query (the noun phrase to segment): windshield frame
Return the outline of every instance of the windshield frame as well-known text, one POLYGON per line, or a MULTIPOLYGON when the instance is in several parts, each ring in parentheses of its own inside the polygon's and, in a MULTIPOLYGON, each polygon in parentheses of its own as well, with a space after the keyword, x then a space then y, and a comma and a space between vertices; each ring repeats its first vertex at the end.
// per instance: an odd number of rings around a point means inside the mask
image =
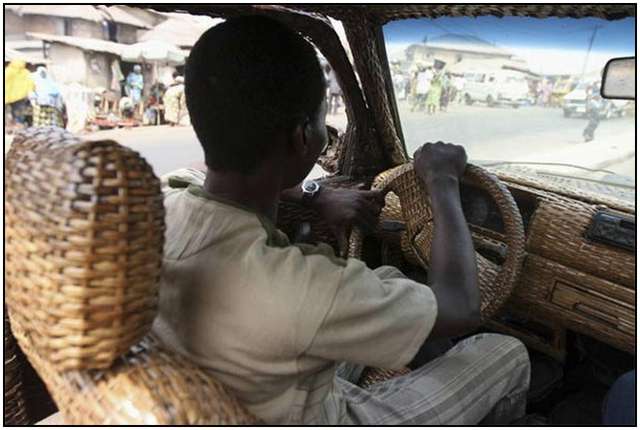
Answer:
MULTIPOLYGON (((402 127, 401 120, 393 86, 393 81, 388 57, 386 49, 386 45, 384 37, 383 25, 377 25, 374 29, 377 45, 379 49, 378 58, 381 64, 381 68, 383 72, 383 77, 385 85, 385 92, 389 103, 389 107, 397 136, 402 144, 402 148, 406 159, 413 159, 413 154, 408 154, 404 134, 402 127)), ((383 150, 386 148, 383 144, 383 150)))

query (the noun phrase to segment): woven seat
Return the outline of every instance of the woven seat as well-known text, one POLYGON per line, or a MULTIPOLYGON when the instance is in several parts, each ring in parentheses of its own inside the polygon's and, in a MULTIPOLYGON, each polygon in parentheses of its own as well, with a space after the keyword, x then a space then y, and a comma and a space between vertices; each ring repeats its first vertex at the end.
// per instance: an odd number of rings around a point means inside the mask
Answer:
MULTIPOLYGON (((67 422, 71 424, 153 424, 176 425, 201 424, 249 424, 258 422, 224 386, 203 369, 164 347, 148 332, 156 313, 164 229, 164 215, 160 185, 151 168, 137 153, 111 141, 83 142, 60 128, 28 129, 17 136, 7 157, 5 173, 6 263, 6 302, 13 332, 22 350, 43 380, 67 422)), ((13 365, 10 332, 5 326, 5 395, 9 408, 5 408, 5 419, 17 424, 23 422, 24 407, 21 399, 19 374, 13 365)))

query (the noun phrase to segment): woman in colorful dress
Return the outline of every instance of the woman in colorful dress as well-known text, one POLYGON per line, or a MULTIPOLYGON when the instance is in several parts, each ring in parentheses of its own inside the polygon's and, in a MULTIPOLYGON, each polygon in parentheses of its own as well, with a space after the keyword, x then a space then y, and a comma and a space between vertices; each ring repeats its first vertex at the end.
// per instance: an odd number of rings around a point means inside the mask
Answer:
POLYGON ((34 82, 26 66, 25 60, 12 60, 5 69, 5 105, 10 109, 13 120, 18 124, 25 126, 30 126, 28 118, 31 114, 31 106, 29 102, 29 94, 34 90, 34 82))
POLYGON ((41 66, 36 71, 33 75, 35 86, 35 90, 31 93, 30 97, 33 107, 33 125, 37 127, 40 126, 54 126, 66 128, 66 108, 58 85, 50 77, 46 68, 41 66))

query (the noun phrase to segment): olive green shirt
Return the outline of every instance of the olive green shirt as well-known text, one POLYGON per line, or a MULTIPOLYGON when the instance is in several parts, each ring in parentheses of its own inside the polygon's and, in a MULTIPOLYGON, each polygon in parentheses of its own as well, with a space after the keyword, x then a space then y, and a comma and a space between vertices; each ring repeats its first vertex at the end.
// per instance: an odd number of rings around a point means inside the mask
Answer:
POLYGON ((182 171, 180 175, 165 180, 166 237, 160 291, 159 316, 154 323, 154 332, 170 347, 213 371, 217 378, 231 389, 253 414, 270 424, 338 424, 346 413, 344 397, 334 390, 335 367, 342 361, 394 369, 402 368, 411 360, 433 327, 437 312, 436 298, 428 287, 394 274, 398 270, 387 267, 374 272, 358 259, 338 259, 328 245, 290 245, 286 236, 267 219, 247 209, 211 196, 201 186, 204 176, 197 171, 182 171))

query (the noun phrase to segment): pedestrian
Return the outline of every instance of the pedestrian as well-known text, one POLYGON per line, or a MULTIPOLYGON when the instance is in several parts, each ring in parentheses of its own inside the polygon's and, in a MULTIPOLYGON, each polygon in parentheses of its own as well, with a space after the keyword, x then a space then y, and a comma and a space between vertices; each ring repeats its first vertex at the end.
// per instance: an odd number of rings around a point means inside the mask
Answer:
POLYGON ((419 72, 416 79, 416 96, 413 104, 411 110, 412 112, 417 108, 418 111, 424 111, 425 105, 430 88, 433 75, 432 71, 428 68, 422 67, 419 72))
POLYGON ((337 114, 338 110, 340 106, 340 100, 342 96, 341 88, 340 87, 334 70, 327 65, 328 75, 327 84, 328 82, 328 92, 329 96, 328 105, 328 109, 331 114, 337 114))
POLYGON ((114 59, 111 63, 110 67, 111 71, 111 78, 108 89, 103 92, 102 105, 101 107, 102 111, 108 114, 117 110, 118 105, 120 98, 122 95, 122 82, 126 79, 122 73, 118 60, 114 59))
POLYGON ((142 102, 142 96, 144 85, 144 79, 142 73, 142 69, 140 65, 134 65, 133 70, 126 78, 125 89, 126 96, 130 98, 132 103, 134 104, 134 108, 137 108, 142 115, 141 111, 143 107, 142 102))
POLYGON ((169 122, 171 126, 179 125, 183 117, 187 114, 186 107, 185 89, 184 82, 184 77, 177 75, 174 80, 174 81, 165 92, 163 100, 165 111, 164 117, 169 122))
POLYGON ((548 107, 550 103, 551 94, 552 94, 553 85, 550 80, 545 80, 542 86, 542 104, 544 107, 548 107))
POLYGON ((53 126, 66 128, 67 119, 66 108, 59 86, 49 75, 48 70, 41 65, 32 76, 35 84, 34 91, 30 94, 30 98, 33 109, 33 125, 37 127, 48 126, 53 126))
POLYGON ((443 89, 443 76, 441 71, 437 71, 434 75, 430 82, 429 92, 426 100, 427 108, 427 113, 430 115, 435 114, 439 110, 440 106, 440 102, 443 89))
POLYGON ((405 80, 406 78, 404 74, 398 72, 398 73, 394 74, 393 79, 395 93, 398 100, 404 100, 406 96, 405 91, 405 80))
POLYGON ((455 93, 454 97, 457 104, 462 103, 464 98, 464 89, 465 79, 463 75, 460 74, 456 76, 455 75, 453 87, 455 92, 455 93))
POLYGON ((440 112, 446 112, 452 90, 450 75, 448 72, 442 75, 442 91, 440 99, 440 112))
POLYGON ((11 61, 5 69, 5 106, 8 105, 14 122, 24 127, 30 126, 30 122, 28 118, 31 114, 31 105, 29 101, 29 95, 35 87, 33 79, 26 66, 25 61, 17 59, 11 61))
POLYGON ((157 81, 151 86, 149 94, 145 103, 145 109, 144 113, 143 124, 152 125, 156 125, 160 123, 160 107, 162 104, 162 97, 166 90, 165 84, 159 81, 157 81))
POLYGON ((591 142, 594 138, 594 134, 600 122, 600 113, 602 106, 602 100, 599 94, 599 91, 595 85, 591 86, 588 86, 586 90, 587 95, 586 100, 586 114, 588 119, 588 123, 583 132, 583 137, 585 142, 591 142))

